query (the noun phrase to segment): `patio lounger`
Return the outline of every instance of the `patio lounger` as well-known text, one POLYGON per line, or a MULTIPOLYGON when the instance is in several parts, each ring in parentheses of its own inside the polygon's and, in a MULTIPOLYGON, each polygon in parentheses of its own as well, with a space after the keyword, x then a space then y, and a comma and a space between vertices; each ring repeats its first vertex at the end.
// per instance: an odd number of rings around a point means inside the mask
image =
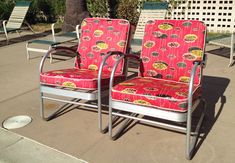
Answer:
MULTIPOLYGON (((119 54, 126 53, 128 42, 130 25, 128 21, 123 19, 92 18, 87 18, 82 21, 81 28, 80 42, 77 51, 70 48, 57 46, 48 51, 40 63, 40 97, 41 103, 40 112, 41 116, 44 120, 48 120, 52 119, 61 113, 62 108, 49 115, 45 113, 44 104, 46 99, 80 106, 84 106, 88 108, 98 109, 98 116, 99 128, 101 132, 104 132, 102 125, 102 120, 101 97, 107 96, 108 90, 109 80, 113 65, 119 56, 119 54), (69 68, 59 69, 48 71, 43 70, 46 57, 55 52, 62 52, 75 53, 78 55, 75 59, 75 66, 69 68), (100 64, 103 59, 105 63, 101 69, 100 64), (71 97, 71 101, 67 99, 71 97)), ((123 80, 123 78, 127 70, 122 68, 122 62, 115 75, 115 81, 123 80)))
POLYGON ((161 128, 165 128, 170 130, 174 130, 186 133, 186 158, 191 159, 193 154, 195 145, 199 134, 199 130, 204 117, 205 101, 202 97, 202 70, 204 66, 204 57, 206 29, 206 25, 199 21, 187 20, 149 20, 146 25, 140 58, 136 55, 127 54, 122 56, 117 60, 113 69, 110 81, 109 118, 109 134, 112 140, 119 137, 123 131, 126 131, 132 120, 136 120, 140 122, 156 125, 161 128), (129 79, 118 84, 113 85, 113 76, 119 63, 124 58, 130 58, 140 60, 139 76, 129 79), (194 131, 192 123, 192 115, 198 108, 200 102, 202 102, 203 109, 201 115, 198 119, 198 124, 194 131), (117 129, 121 121, 124 125, 117 129), (113 136, 113 126, 115 126, 116 131, 113 136), (115 120, 121 117, 126 120, 115 120))
MULTIPOLYGON (((50 40, 43 39, 45 40, 39 39, 41 40, 37 39, 33 40, 27 42, 26 45, 27 58, 29 61, 31 52, 46 53, 53 47, 58 45, 62 43, 74 42, 74 40, 77 45, 79 41, 79 25, 76 26, 76 31, 63 33, 58 35, 55 34, 54 23, 51 25, 52 39, 50 40), (43 46, 44 44, 46 46, 43 46), (42 46, 40 46, 41 44, 42 46)), ((52 63, 52 55, 50 55, 50 63, 52 63)))
POLYGON ((230 48, 230 56, 229 65, 228 65, 229 67, 232 66, 235 60, 235 54, 234 50, 235 40, 235 33, 231 33, 231 36, 229 37, 222 38, 209 41, 210 44, 216 45, 218 46, 230 48))
MULTIPOLYGON (((3 28, 0 29, 0 32, 1 34, 4 33, 7 41, 7 44, 9 40, 8 35, 9 32, 17 32, 19 35, 19 32, 18 32, 21 28, 28 10, 31 2, 16 2, 15 6, 12 12, 8 21, 4 20, 3 23, 3 28)), ((34 32, 31 27, 30 27, 28 23, 25 24, 34 32)))
POLYGON ((138 52, 141 50, 142 40, 142 39, 144 35, 144 31, 145 25, 148 20, 160 20, 165 19, 167 11, 168 5, 168 3, 166 2, 144 2, 136 28, 133 38, 131 42, 132 52, 138 52))

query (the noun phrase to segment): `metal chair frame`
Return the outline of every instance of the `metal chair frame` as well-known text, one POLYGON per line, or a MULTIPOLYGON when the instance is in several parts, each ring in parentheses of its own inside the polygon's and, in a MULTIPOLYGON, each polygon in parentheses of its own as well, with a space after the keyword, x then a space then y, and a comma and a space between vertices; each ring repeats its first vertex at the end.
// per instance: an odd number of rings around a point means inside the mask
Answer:
MULTIPOLYGON (((182 113, 154 108, 132 104, 127 103, 120 101, 116 101, 112 99, 112 96, 109 96, 109 135, 112 140, 116 140, 119 135, 126 128, 129 123, 129 120, 135 120, 146 123, 155 125, 159 127, 175 131, 186 133, 186 158, 190 160, 194 154, 194 149, 196 145, 198 138, 200 135, 199 131, 202 125, 205 115, 206 103, 205 99, 201 98, 197 99, 193 105, 193 99, 192 95, 193 91, 194 78, 196 73, 197 67, 200 66, 204 67, 206 63, 206 57, 204 54, 204 60, 201 62, 194 62, 194 65, 191 71, 189 86, 188 90, 188 110, 182 113), (202 112, 194 132, 192 132, 192 115, 194 110, 199 106, 200 102, 202 102, 203 106, 202 112), (113 122, 119 117, 127 118, 121 127, 118 128, 114 136, 113 135, 113 122), (147 116, 157 118, 153 120, 147 119, 143 116, 147 116), (166 122, 158 121, 156 119, 167 120, 166 122), (186 122, 186 127, 181 125, 181 124, 186 122), (171 124, 168 122, 175 122, 175 124, 171 124), (133 115, 126 115, 127 112, 133 115), (138 117, 138 115, 142 115, 142 117, 138 117)), ((109 94, 111 95, 113 84, 114 86, 113 79, 114 75, 117 67, 121 60, 131 58, 140 61, 142 60, 136 56, 131 54, 127 55, 123 54, 116 62, 111 73, 109 94)), ((205 43, 204 46, 205 48, 205 43)))
MULTIPOLYGON (((98 89, 93 91, 89 90, 75 89, 71 89, 60 87, 55 87, 47 85, 41 84, 40 85, 40 114, 41 118, 47 121, 53 119, 58 113, 61 109, 62 108, 58 108, 56 111, 49 115, 45 115, 44 100, 44 99, 62 102, 74 105, 83 106, 90 108, 93 108, 98 110, 98 127, 100 132, 104 133, 108 131, 108 125, 104 128, 102 124, 102 111, 103 113, 102 106, 102 100, 101 102, 102 97, 104 97, 108 95, 108 89, 102 90, 101 84, 101 80, 103 69, 104 64, 108 58, 114 55, 122 54, 119 52, 109 52, 104 58, 101 64, 101 66, 98 73, 98 89), (93 104, 87 104, 83 102, 79 102, 82 100, 91 101, 97 100, 97 103, 93 104), (64 100, 60 98, 65 97, 74 98, 70 101, 71 100, 64 100), (55 95, 59 96, 59 98, 51 97, 51 95, 55 95)), ((67 47, 61 47, 57 46, 59 47, 54 47, 46 53, 43 57, 41 61, 39 70, 40 74, 43 72, 43 69, 45 61, 48 56, 53 54, 55 52, 64 51, 62 52, 75 53, 77 52, 67 47)), ((126 63, 124 63, 123 75, 127 73, 126 63)))

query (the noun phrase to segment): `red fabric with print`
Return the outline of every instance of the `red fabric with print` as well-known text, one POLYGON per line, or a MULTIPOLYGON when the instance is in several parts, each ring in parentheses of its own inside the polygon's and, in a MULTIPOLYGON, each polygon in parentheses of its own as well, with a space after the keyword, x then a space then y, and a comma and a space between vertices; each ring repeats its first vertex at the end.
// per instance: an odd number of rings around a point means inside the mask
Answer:
MULTIPOLYGON (((105 54, 110 51, 115 51, 126 52, 130 24, 127 20, 119 19, 104 19, 88 18, 83 21, 81 25, 81 29, 82 33, 80 37, 80 43, 78 49, 80 56, 79 63, 76 64, 79 68, 86 69, 98 70, 101 62, 105 54)), ((115 55, 108 59, 104 67, 104 71, 111 71, 114 63, 116 60, 117 56, 115 55)), ((123 63, 121 63, 117 70, 118 74, 122 72, 123 63)))
MULTIPOLYGON (((195 61, 201 61, 203 58, 205 39, 204 40, 205 34, 206 26, 199 21, 187 20, 160 20, 156 21, 149 21, 146 25, 142 48, 142 56, 144 72, 142 75, 144 76, 153 77, 171 80, 184 82, 188 82, 193 64, 191 64, 195 61)), ((200 67, 197 71, 197 74, 195 78, 195 83, 200 84, 201 71, 200 67)))
MULTIPOLYGON (((186 111, 187 107, 188 85, 188 84, 180 82, 171 81, 167 80, 148 77, 137 77, 121 83, 114 87, 112 91, 112 99, 120 101, 124 101, 128 103, 132 103, 140 105, 144 105, 152 107, 156 107, 161 109, 172 110, 182 112, 186 111)), ((201 86, 197 86, 195 85, 193 89, 193 94, 194 94, 193 98, 195 99, 199 97, 201 93, 201 86)))
MULTIPOLYGON (((86 89, 97 89, 98 73, 99 68, 102 60, 106 54, 110 51, 118 51, 124 53, 126 53, 127 46, 128 42, 129 32, 130 25, 128 21, 123 19, 117 19, 95 18, 87 18, 82 21, 81 28, 80 43, 78 49, 79 56, 75 59, 76 63, 74 68, 58 70, 46 72, 40 74, 40 78, 41 84, 66 87, 86 89)), ((118 56, 114 55, 108 59, 103 68, 102 83, 103 86, 109 84, 109 80, 112 68, 118 56)), ((123 79, 123 74, 122 70, 124 62, 119 65, 119 66, 115 76, 115 81, 123 79)))
MULTIPOLYGON (((41 74, 41 83, 47 83, 47 85, 55 85, 60 86, 73 88, 88 89, 97 89, 98 85, 98 71, 83 69, 72 68, 70 69, 66 69, 50 71, 45 73, 41 74)), ((102 83, 101 81, 102 86, 108 86, 111 73, 110 71, 104 71, 102 74, 102 83)), ((115 80, 116 82, 120 81, 124 79, 124 75, 117 74, 115 80)))
MULTIPOLYGON (((202 61, 204 53, 205 37, 206 26, 201 21, 181 20, 157 20, 155 21, 148 21, 146 25, 144 38, 143 39, 141 56, 142 60, 142 66, 138 77, 117 85, 113 87, 112 94, 113 100, 124 101, 131 103, 142 105, 147 105, 158 108, 183 112, 187 110, 187 106, 188 84, 192 67, 194 61, 202 61)), ((196 72, 193 93, 193 100, 197 99, 201 94, 201 76, 202 71, 200 65, 196 72)))

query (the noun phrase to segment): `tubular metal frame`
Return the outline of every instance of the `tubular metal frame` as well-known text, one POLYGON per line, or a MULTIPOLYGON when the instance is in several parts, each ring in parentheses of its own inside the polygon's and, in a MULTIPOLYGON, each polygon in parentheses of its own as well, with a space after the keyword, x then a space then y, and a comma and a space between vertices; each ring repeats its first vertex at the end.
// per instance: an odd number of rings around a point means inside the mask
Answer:
MULTIPOLYGON (((102 91, 101 86, 101 80, 103 69, 103 67, 107 59, 111 56, 116 54, 120 55, 124 54, 120 52, 111 52, 106 55, 102 61, 98 74, 98 89, 94 90, 80 90, 82 89, 70 90, 65 88, 59 87, 54 87, 49 85, 41 84, 40 85, 40 115, 42 119, 47 121, 51 119, 58 113, 61 108, 58 109, 50 115, 46 116, 44 110, 44 99, 62 102, 74 105, 84 106, 98 109, 98 126, 100 133, 104 133, 108 131, 108 125, 104 129, 102 126, 102 100, 101 102, 102 97, 104 97, 108 95, 108 89, 102 91), (67 97, 72 98, 74 99, 70 101, 59 98, 50 97, 50 95, 56 95, 62 97, 67 97), (87 104, 78 101, 82 100, 91 101, 96 100, 98 101, 97 105, 96 103, 91 104, 87 104), (48 95, 43 95, 46 94, 48 95)), ((41 61, 39 70, 40 74, 43 72, 44 63, 47 57, 55 52, 60 51, 77 53, 74 50, 67 47, 61 47, 57 46, 59 47, 54 47, 46 53, 43 57, 41 61)), ((124 70, 123 73, 125 73, 124 70)))
MULTIPOLYGON (((112 99, 111 95, 113 84, 113 78, 116 69, 121 60, 125 57, 131 57, 131 55, 127 55, 119 58, 114 65, 110 80, 110 86, 109 95, 110 93, 109 102, 109 134, 110 138, 114 140, 118 133, 119 135, 125 127, 126 121, 124 125, 117 131, 115 136, 113 136, 112 130, 113 118, 119 117, 123 117, 128 119, 132 119, 144 122, 153 124, 162 128, 166 128, 171 130, 178 131, 186 133, 186 158, 190 160, 193 154, 195 145, 199 135, 199 130, 202 124, 205 115, 205 111, 206 105, 205 100, 201 98, 196 101, 193 106, 192 98, 194 78, 196 73, 197 67, 205 63, 195 62, 191 72, 190 80, 189 85, 188 104, 188 108, 187 112, 181 113, 170 111, 153 108, 149 108, 144 106, 140 106, 133 104, 129 104, 124 102, 116 101, 112 99), (152 120, 148 120, 141 118, 136 117, 123 114, 119 111, 126 111, 126 112, 139 114, 161 119, 174 121, 175 122, 186 122, 186 127, 181 127, 177 125, 170 124, 159 122, 152 120), (195 132, 191 132, 192 124, 192 114, 195 108, 199 105, 200 101, 204 102, 203 103, 203 110, 199 120, 196 127, 195 132), (113 110, 118 110, 120 113, 113 112, 113 110)), ((135 59, 138 56, 134 56, 135 59)))

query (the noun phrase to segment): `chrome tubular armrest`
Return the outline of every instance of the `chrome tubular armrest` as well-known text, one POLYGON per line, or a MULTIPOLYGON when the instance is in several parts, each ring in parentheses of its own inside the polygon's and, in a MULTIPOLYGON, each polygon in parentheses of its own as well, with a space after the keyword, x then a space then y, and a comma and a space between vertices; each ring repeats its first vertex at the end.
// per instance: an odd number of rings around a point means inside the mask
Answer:
MULTIPOLYGON (((118 63, 124 58, 125 54, 121 52, 117 51, 111 51, 113 52, 108 52, 103 59, 100 65, 98 75, 98 111, 99 127, 101 132, 103 132, 102 125, 102 112, 101 103, 102 105, 101 98, 101 85, 102 73, 104 65, 106 61, 110 56, 115 55, 120 55, 120 58, 118 58, 118 63)), ((114 68, 116 69, 118 64, 115 63, 114 68)))
POLYGON ((194 81, 196 73, 197 67, 202 63, 198 62, 194 62, 194 65, 191 72, 189 84, 188 96, 188 117, 192 117, 190 116, 189 115, 191 115, 192 109, 193 92, 194 81))
POLYGON ((117 61, 116 61, 112 70, 110 78, 109 91, 109 95, 111 96, 112 89, 113 85, 115 72, 117 68, 117 67, 121 61, 122 60, 126 57, 123 55, 124 56, 120 56, 117 61))
POLYGON ((7 33, 6 25, 7 21, 8 20, 4 20, 2 23, 3 27, 5 33, 7 33))
POLYGON ((45 54, 42 59, 40 63, 39 71, 41 75, 42 71, 43 73, 43 69, 44 63, 47 57, 51 54, 58 52, 66 52, 73 53, 77 53, 77 51, 73 49, 68 47, 58 46, 56 47, 54 47, 45 54))
POLYGON ((124 56, 125 54, 119 51, 111 51, 113 52, 108 52, 107 55, 106 54, 102 61, 100 65, 99 71, 98 74, 98 97, 100 97, 101 87, 101 81, 103 69, 105 63, 109 57, 113 55, 117 55, 117 54, 121 56, 124 56))
POLYGON ((76 32, 78 44, 80 44, 80 36, 79 27, 81 26, 77 25, 76 26, 76 32))
POLYGON ((56 42, 55 33, 55 27, 54 29, 55 24, 54 22, 51 26, 52 38, 53 41, 56 42))
POLYGON ((113 90, 111 88, 113 87, 113 83, 115 72, 119 63, 121 62, 121 60, 128 58, 132 58, 138 60, 136 61, 141 61, 141 58, 139 56, 132 54, 127 54, 120 56, 116 62, 113 68, 110 79, 110 85, 109 86, 110 90, 109 90, 111 94, 111 90, 113 90))

